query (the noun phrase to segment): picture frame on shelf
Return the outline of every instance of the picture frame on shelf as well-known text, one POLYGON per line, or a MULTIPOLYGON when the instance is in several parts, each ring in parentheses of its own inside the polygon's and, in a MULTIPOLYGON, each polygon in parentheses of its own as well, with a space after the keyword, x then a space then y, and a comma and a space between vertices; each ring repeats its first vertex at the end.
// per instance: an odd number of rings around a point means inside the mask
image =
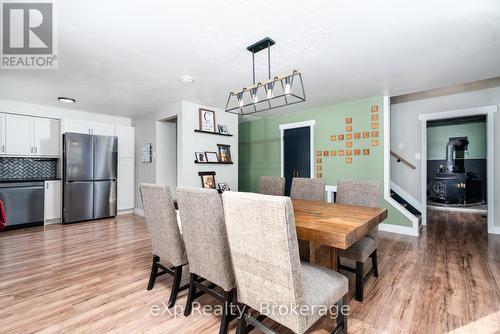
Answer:
POLYGON ((223 163, 228 163, 232 162, 231 157, 230 149, 230 145, 222 144, 217 144, 218 148, 219 156, 219 161, 223 163))
POLYGON ((226 125, 220 124, 218 124, 218 132, 221 134, 228 135, 229 133, 226 125))
POLYGON ((195 161, 198 162, 207 162, 207 160, 206 153, 204 152, 195 152, 195 161))
POLYGON ((199 172, 198 174, 201 178, 201 182, 202 188, 209 189, 216 189, 216 185, 215 178, 216 173, 213 171, 210 171, 206 172, 199 172))
POLYGON ((223 183, 218 183, 219 189, 221 192, 230 191, 230 189, 227 183, 225 182, 221 182, 223 183))
POLYGON ((199 130, 203 131, 212 132, 216 133, 215 112, 211 110, 200 108, 199 111, 199 130))
POLYGON ((206 160, 206 162, 219 162, 219 157, 217 153, 218 152, 205 152, 206 160))

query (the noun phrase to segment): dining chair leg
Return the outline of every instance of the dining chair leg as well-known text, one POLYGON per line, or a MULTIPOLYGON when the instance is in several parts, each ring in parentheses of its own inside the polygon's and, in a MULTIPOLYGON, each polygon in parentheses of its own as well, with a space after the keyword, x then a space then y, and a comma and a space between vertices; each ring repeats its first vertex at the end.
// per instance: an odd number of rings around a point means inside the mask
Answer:
POLYGON ((180 290, 180 285, 182 276, 182 272, 183 266, 178 266, 174 267, 174 279, 172 288, 169 300, 168 307, 169 308, 173 307, 175 304, 176 299, 178 294, 180 290))
POLYGON ((343 298, 336 303, 337 307, 337 314, 336 325, 335 329, 330 333, 333 334, 347 334, 348 330, 347 321, 347 315, 345 315, 342 311, 344 307, 345 303, 344 298, 343 298))
POLYGON ((198 278, 199 277, 195 274, 190 273, 190 282, 187 300, 186 303, 184 314, 186 317, 190 315, 192 310, 192 305, 195 299, 196 293, 196 287, 195 280, 196 282, 198 278))
POLYGON ((225 293, 224 308, 222 316, 219 334, 227 334, 228 328, 230 322, 234 317, 231 312, 231 307, 233 300, 234 290, 231 290, 225 293))
POLYGON ((375 250, 371 255, 372 262, 373 272, 374 277, 378 277, 378 267, 377 254, 377 250, 375 250))
POLYGON ((248 306, 246 305, 245 304, 242 310, 241 309, 241 314, 239 314, 236 332, 236 334, 247 334, 248 332, 246 328, 246 322, 245 317, 246 313, 248 310, 248 306))
POLYGON ((147 288, 147 290, 151 290, 154 286, 155 281, 157 276, 158 270, 159 257, 155 255, 153 255, 152 265, 151 270, 149 282, 147 288))
POLYGON ((363 286, 364 280, 363 267, 363 263, 357 261, 356 264, 356 292, 355 290, 356 300, 357 300, 361 302, 363 301, 363 286))

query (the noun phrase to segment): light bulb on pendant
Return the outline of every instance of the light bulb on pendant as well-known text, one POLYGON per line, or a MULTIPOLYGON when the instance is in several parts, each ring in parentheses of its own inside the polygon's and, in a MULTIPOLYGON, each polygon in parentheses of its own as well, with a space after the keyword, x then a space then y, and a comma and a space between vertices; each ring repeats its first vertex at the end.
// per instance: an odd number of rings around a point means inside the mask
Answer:
POLYGON ((250 91, 252 98, 253 102, 256 103, 259 101, 257 94, 257 88, 252 88, 250 91))
POLYGON ((239 103, 239 107, 243 107, 244 104, 242 96, 243 95, 242 93, 238 93, 237 96, 238 101, 239 103))
POLYGON ((285 80, 285 88, 284 90, 285 94, 289 95, 291 92, 291 77, 286 77, 285 80))
POLYGON ((273 90, 274 82, 270 83, 267 84, 267 89, 266 98, 268 99, 272 99, 273 97, 273 90))

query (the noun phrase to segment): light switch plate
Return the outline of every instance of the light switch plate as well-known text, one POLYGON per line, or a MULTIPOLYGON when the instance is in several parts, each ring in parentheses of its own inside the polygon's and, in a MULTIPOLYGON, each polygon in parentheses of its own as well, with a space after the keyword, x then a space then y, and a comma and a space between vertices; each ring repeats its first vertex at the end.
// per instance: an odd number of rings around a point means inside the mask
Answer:
POLYGON ((404 149, 404 143, 399 143, 398 145, 398 149, 399 151, 403 151, 404 149))
POLYGON ((421 158, 421 154, 419 153, 415 153, 415 160, 420 160, 421 158))

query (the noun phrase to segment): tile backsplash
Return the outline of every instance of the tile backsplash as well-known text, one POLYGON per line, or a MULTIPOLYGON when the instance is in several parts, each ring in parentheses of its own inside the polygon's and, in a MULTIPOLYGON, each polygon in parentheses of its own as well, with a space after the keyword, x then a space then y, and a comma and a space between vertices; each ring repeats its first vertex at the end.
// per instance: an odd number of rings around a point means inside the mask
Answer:
POLYGON ((0 159, 0 179, 37 179, 56 178, 57 168, 57 159, 46 159, 24 158, 15 158, 5 157, 0 159))

